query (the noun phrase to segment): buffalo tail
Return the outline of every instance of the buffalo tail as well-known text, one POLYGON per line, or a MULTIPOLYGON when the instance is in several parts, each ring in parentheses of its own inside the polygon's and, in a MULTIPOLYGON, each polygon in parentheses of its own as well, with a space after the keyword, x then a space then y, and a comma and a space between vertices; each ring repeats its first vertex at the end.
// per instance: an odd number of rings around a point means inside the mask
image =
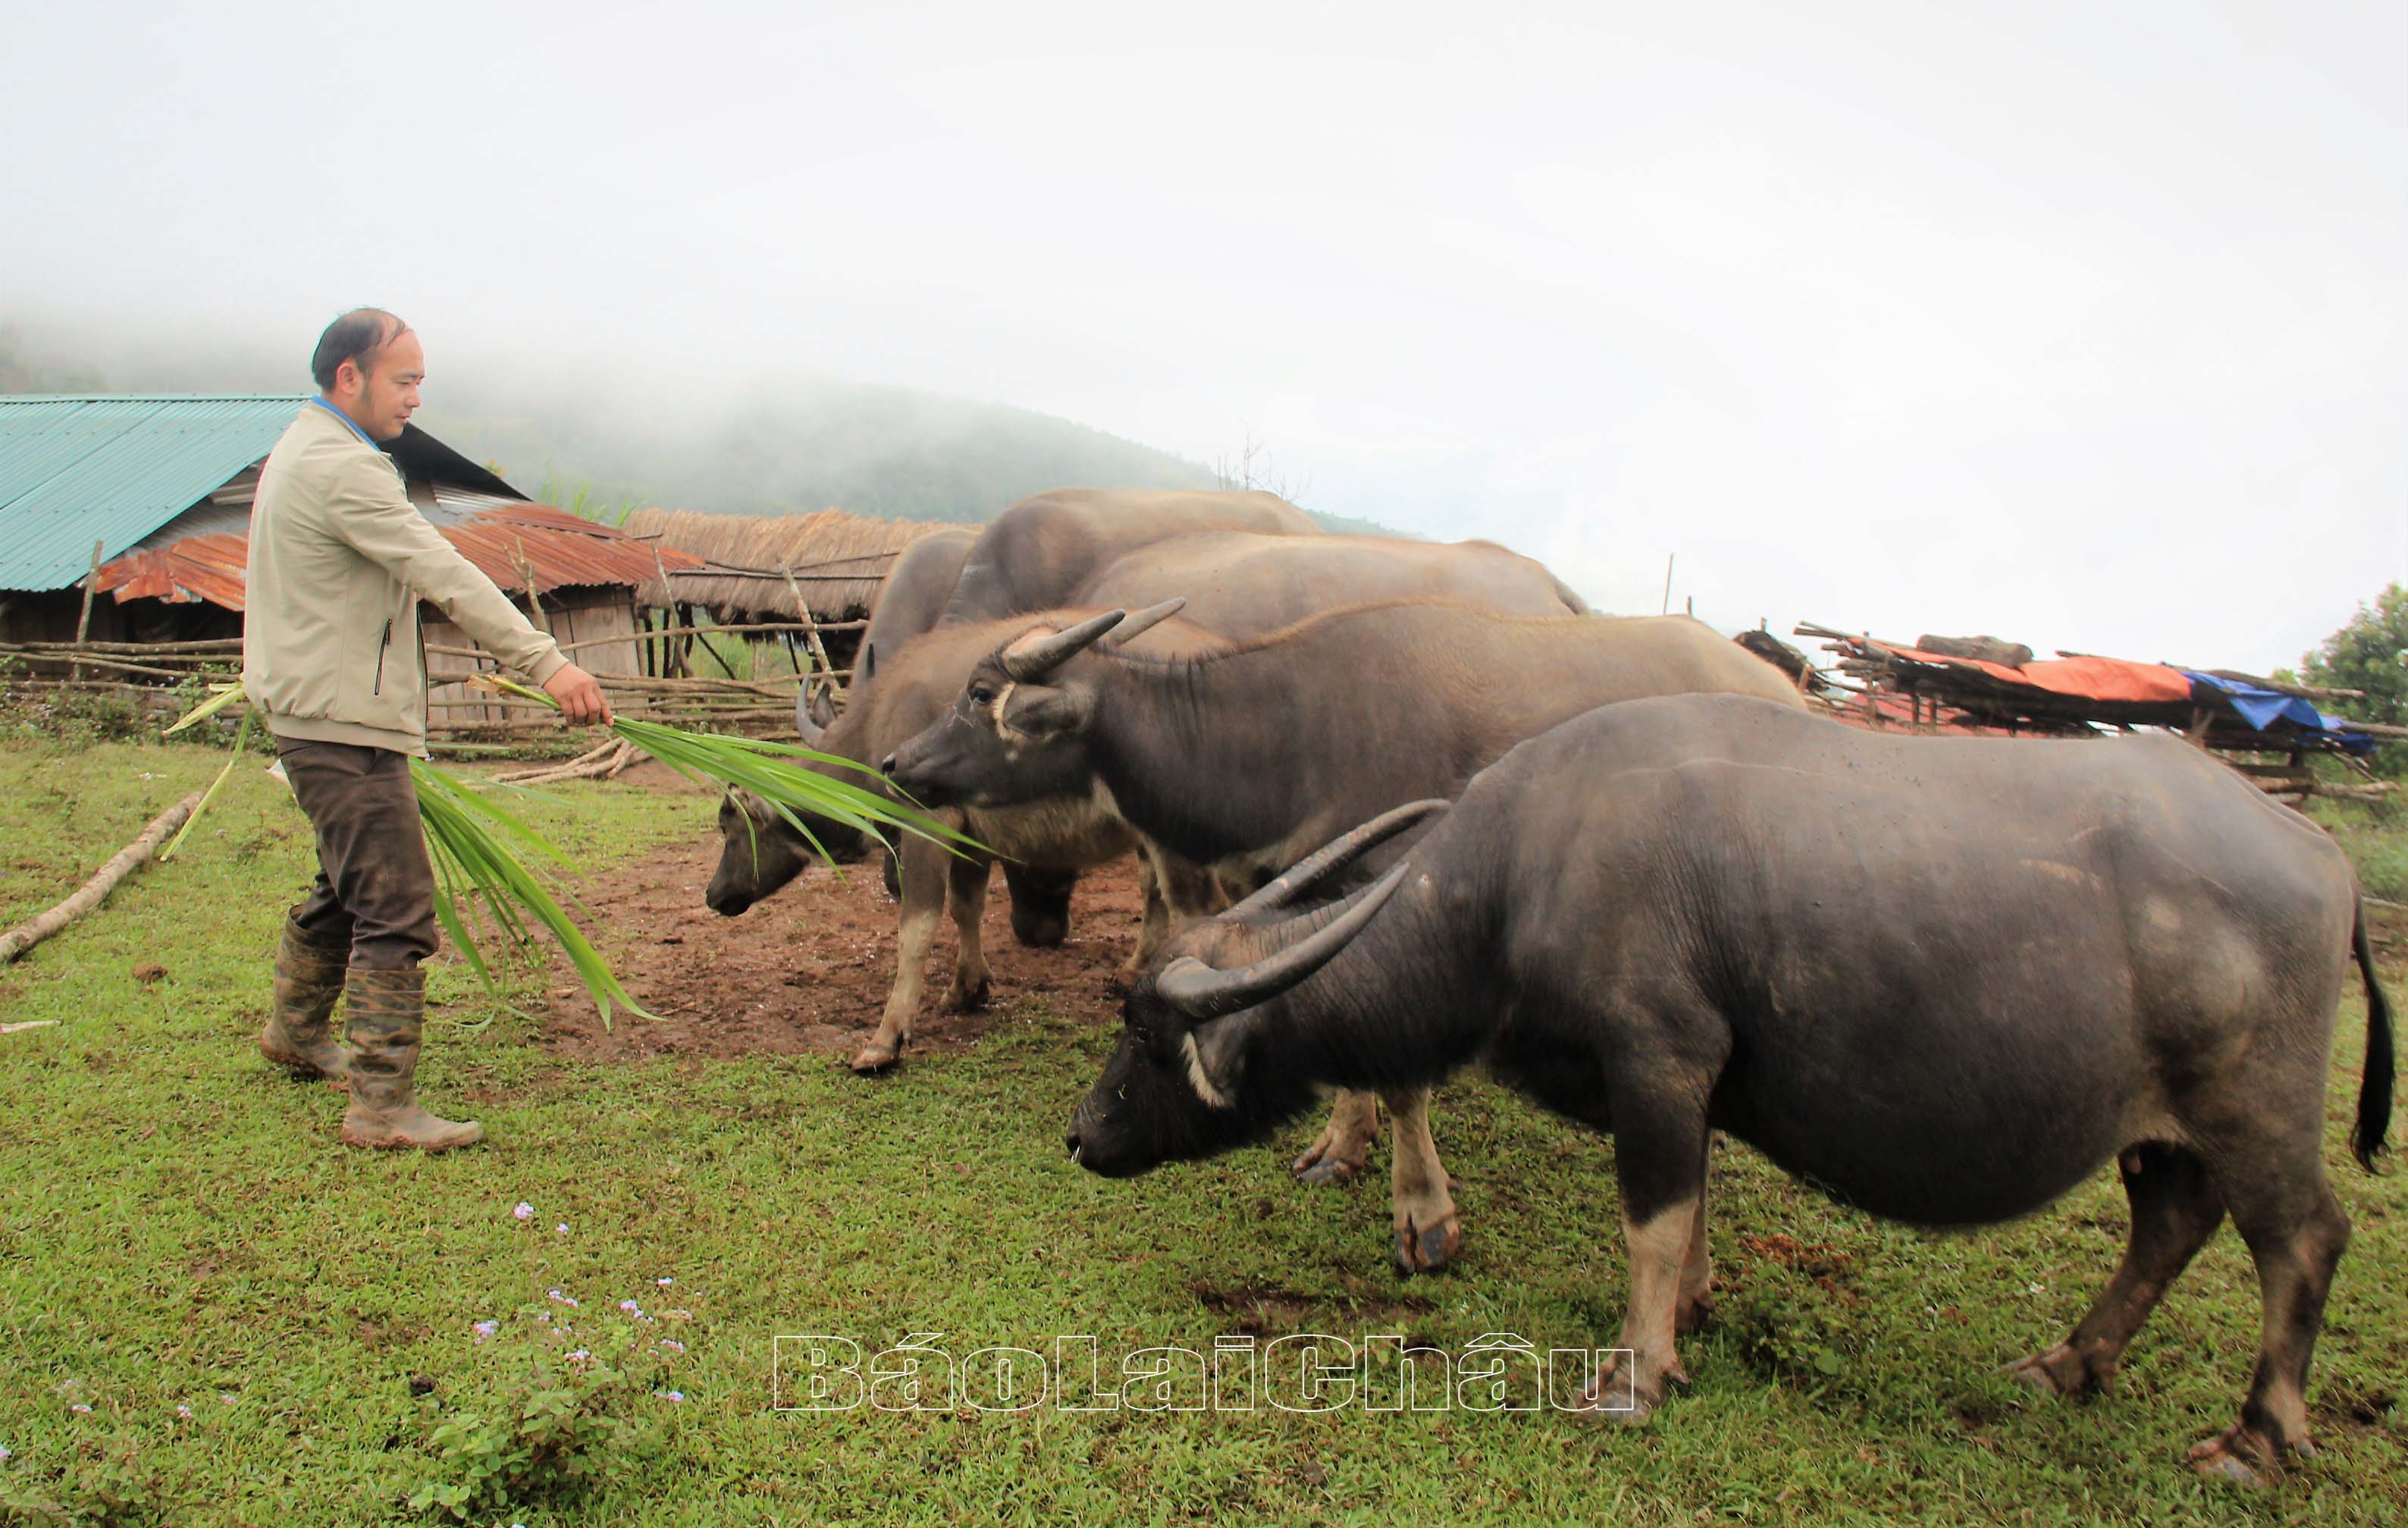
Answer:
POLYGON ((2352 1148, 2361 1164, 2372 1170, 2374 1157, 2384 1150, 2390 1114, 2395 1074, 2390 1007, 2376 977, 2367 930, 2363 899, 2358 904, 2351 946, 2363 978, 2367 1007, 2367 1047, 2352 1148))

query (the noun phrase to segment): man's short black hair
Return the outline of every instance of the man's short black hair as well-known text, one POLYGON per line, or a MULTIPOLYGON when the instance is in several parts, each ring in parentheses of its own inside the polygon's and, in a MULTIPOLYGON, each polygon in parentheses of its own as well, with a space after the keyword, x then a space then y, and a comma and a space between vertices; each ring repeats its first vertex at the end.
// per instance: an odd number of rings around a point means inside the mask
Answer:
POLYGON ((311 364, 312 378, 322 392, 332 392, 340 367, 346 360, 357 364, 364 374, 371 369, 372 357, 386 345, 408 331, 408 324, 391 312, 376 308, 359 308, 342 314, 327 326, 318 341, 311 364))

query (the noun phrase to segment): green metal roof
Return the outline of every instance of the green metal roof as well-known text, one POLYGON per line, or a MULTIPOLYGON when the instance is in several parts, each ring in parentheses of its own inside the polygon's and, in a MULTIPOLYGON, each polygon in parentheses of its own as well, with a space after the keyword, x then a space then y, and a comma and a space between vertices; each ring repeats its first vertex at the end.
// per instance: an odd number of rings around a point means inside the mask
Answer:
POLYGON ((95 540, 103 544, 103 560, 115 557, 266 456, 308 394, 261 396, 0 396, 0 590, 47 591, 72 587, 89 571, 95 540))

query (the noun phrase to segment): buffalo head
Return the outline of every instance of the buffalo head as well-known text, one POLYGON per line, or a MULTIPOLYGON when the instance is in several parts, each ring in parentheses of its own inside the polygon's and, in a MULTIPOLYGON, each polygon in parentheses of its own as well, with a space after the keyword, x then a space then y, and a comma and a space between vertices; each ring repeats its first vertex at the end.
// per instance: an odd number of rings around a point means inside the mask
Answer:
MULTIPOLYGON (((718 829, 723 841, 721 859, 706 891, 706 904, 723 915, 736 915, 790 882, 817 858, 817 853, 779 810, 750 791, 736 790, 723 799, 718 814, 718 829)), ((873 842, 858 829, 812 814, 801 813, 796 815, 831 858, 842 863, 861 858, 873 842)))
POLYGON ((1369 924, 1403 880, 1410 864, 1401 861, 1378 881, 1340 899, 1300 911, 1298 906, 1366 852, 1447 806, 1432 800, 1398 808, 1346 834, 1217 917, 1190 923, 1167 942, 1125 1001, 1123 1035, 1098 1080, 1075 1111, 1065 1141, 1074 1162, 1105 1176, 1132 1176, 1168 1160, 1201 1159, 1262 1139, 1313 1102, 1316 1080, 1271 1057, 1291 1016, 1287 992, 1324 966, 1369 924))
POLYGON ((958 699, 947 712, 888 756, 881 767, 898 787, 929 806, 1000 806, 1061 796, 1084 796, 1091 787, 1084 743, 1096 715, 1097 694, 1092 682, 1064 670, 1070 660, 1110 636, 1106 652, 1124 645, 1183 607, 1183 599, 1172 599, 1132 614, 1113 610, 1066 628, 1037 627, 989 656, 972 670, 958 699))

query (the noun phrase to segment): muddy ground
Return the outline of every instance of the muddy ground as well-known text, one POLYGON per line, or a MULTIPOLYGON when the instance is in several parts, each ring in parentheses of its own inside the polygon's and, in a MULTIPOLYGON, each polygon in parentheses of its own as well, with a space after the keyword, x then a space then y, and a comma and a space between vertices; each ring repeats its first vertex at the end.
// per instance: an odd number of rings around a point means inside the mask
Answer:
MULTIPOLYGON (((846 867, 843 880, 820 866, 736 917, 723 917, 705 907, 702 895, 719 857, 718 840, 696 838, 597 873, 578 887, 588 929, 612 930, 609 946, 624 986, 666 1024, 618 1016, 606 1033, 589 999, 557 959, 540 1043, 577 1060, 624 1060, 667 1053, 704 1057, 823 1053, 840 1067, 876 1027, 895 973, 897 912, 874 861, 846 867)), ((929 953, 924 1001, 904 1063, 968 1047, 1021 1004, 1040 1003, 1051 1013, 1107 1026, 1117 1021, 1124 987, 1120 968, 1134 944, 1141 912, 1132 859, 1125 859, 1083 877, 1074 893, 1070 937, 1054 950, 1025 949, 1012 936, 1004 878, 994 872, 982 931, 993 982, 987 1005, 980 1012, 955 1014, 943 1004, 956 950, 952 918, 942 919, 929 953)))

